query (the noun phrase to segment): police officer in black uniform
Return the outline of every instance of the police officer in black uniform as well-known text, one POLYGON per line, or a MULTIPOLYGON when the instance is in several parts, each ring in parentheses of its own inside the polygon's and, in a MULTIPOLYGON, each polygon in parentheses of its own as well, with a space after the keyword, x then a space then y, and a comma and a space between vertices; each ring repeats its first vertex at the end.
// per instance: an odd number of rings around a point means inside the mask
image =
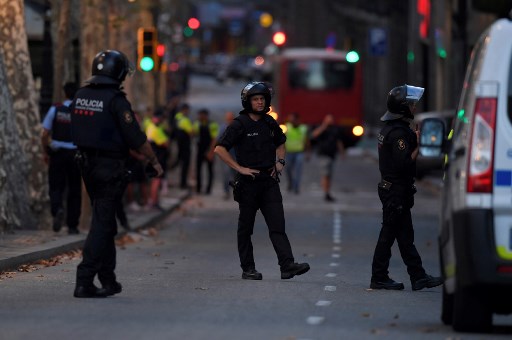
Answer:
POLYGON ((423 267, 420 256, 414 244, 414 233, 410 209, 414 206, 414 195, 416 191, 414 184, 414 178, 416 170, 416 160, 419 150, 419 132, 411 129, 409 125, 414 113, 416 104, 422 96, 424 89, 419 87, 404 85, 393 88, 388 94, 387 105, 388 110, 381 119, 385 124, 378 136, 379 167, 381 174, 381 181, 378 186, 378 194, 383 206, 383 219, 382 226, 373 257, 371 282, 370 287, 374 289, 382 289, 399 290, 404 289, 403 283, 392 280, 388 275, 388 269, 391 256, 391 248, 396 238, 403 261, 406 265, 413 290, 436 287, 442 284, 442 278, 427 275, 423 267))
POLYGON ((46 153, 45 158, 49 163, 48 175, 49 187, 49 193, 51 205, 51 213, 53 217, 53 230, 58 233, 62 226, 64 215, 63 203, 66 191, 66 217, 69 234, 79 234, 78 228, 81 209, 82 182, 79 168, 74 160, 77 147, 72 143, 71 132, 71 114, 70 105, 74 97, 77 90, 77 84, 68 81, 63 87, 66 98, 63 103, 54 105, 49 110, 43 121, 42 145, 46 153))
POLYGON ((259 82, 253 82, 245 86, 241 93, 241 98, 243 109, 240 114, 227 128, 219 140, 214 152, 229 166, 238 172, 234 184, 234 198, 239 204, 239 213, 237 239, 243 279, 256 280, 262 280, 262 274, 256 270, 251 239, 253 232, 256 212, 260 209, 267 224, 271 241, 276 252, 281 273, 281 279, 288 279, 306 273, 311 267, 306 263, 295 263, 290 243, 285 231, 285 220, 281 194, 279 186, 279 176, 285 165, 285 145, 286 137, 277 123, 272 117, 266 114, 270 111, 271 91, 265 83, 259 82), (229 150, 234 147, 236 160, 230 155, 229 150))
POLYGON ((129 150, 133 149, 143 154, 156 171, 156 175, 160 176, 163 172, 145 135, 141 130, 125 94, 121 89, 121 84, 134 69, 125 55, 117 50, 105 50, 96 55, 92 64, 92 77, 86 81, 87 85, 78 90, 71 106, 72 112, 72 132, 73 142, 78 146, 78 160, 84 182, 92 204, 92 220, 90 230, 83 249, 83 260, 78 266, 74 296, 79 298, 102 297, 120 293, 122 288, 115 275, 116 253, 114 238, 117 232, 116 208, 122 197, 127 181, 127 173, 125 163, 129 156, 129 150), (103 288, 98 288, 92 283, 97 274, 103 288))

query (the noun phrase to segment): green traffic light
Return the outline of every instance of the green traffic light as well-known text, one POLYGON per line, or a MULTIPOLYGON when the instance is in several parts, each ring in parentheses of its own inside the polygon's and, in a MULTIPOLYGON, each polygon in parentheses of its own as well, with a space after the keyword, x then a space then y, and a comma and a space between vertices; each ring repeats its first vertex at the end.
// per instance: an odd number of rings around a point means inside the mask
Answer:
POLYGON ((407 62, 409 63, 413 63, 415 59, 415 55, 413 51, 409 51, 407 54, 407 62))
POLYGON ((150 57, 146 56, 146 57, 141 58, 140 62, 140 66, 141 70, 147 72, 151 71, 154 67, 154 60, 150 57))
POLYGON ((358 53, 354 51, 351 51, 347 53, 346 58, 347 62, 351 63, 355 63, 359 61, 359 57, 358 53))

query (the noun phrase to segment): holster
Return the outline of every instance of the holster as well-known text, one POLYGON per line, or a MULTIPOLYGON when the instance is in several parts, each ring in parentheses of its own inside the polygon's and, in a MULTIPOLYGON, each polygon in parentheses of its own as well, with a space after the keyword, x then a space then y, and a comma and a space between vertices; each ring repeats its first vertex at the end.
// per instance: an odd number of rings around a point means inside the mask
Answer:
POLYGON ((84 152, 82 152, 78 150, 77 151, 75 154, 74 159, 80 170, 82 171, 89 167, 90 163, 87 154, 84 152))

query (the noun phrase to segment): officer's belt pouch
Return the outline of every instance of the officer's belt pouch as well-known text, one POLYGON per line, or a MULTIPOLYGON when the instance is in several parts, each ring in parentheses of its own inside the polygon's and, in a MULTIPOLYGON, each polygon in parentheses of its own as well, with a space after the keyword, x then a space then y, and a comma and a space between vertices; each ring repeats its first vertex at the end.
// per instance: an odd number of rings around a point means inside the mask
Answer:
POLYGON ((385 190, 390 190, 390 189, 392 185, 392 183, 388 181, 384 180, 381 180, 381 182, 379 182, 378 187, 385 190))

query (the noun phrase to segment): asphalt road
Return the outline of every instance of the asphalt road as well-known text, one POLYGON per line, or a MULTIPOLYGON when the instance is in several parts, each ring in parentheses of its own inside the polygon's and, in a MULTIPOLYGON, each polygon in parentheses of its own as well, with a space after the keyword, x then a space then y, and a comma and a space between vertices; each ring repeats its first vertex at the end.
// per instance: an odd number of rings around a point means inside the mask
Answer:
MULTIPOLYGON (((298 339, 491 339, 510 338, 512 321, 510 317, 496 317, 496 334, 474 335, 456 333, 440 323, 441 287, 413 292, 395 244, 390 265, 391 277, 405 283, 404 291, 382 291, 369 289, 372 255, 380 227, 381 207, 375 190, 379 177, 375 160, 355 150, 348 157, 337 162, 333 188, 336 203, 325 203, 320 187, 318 162, 314 156, 306 165, 301 195, 286 192, 286 177, 282 183, 288 234, 297 261, 310 263, 312 271, 290 280, 281 280, 276 258, 263 218, 258 215, 253 239, 257 269, 263 273, 263 281, 242 281, 236 248, 237 205, 231 200, 225 200, 218 181, 211 196, 195 196, 163 222, 154 226, 143 235, 133 234, 118 247, 117 275, 124 288, 121 294, 104 299, 77 299, 72 297, 78 256, 60 260, 62 264, 4 276, 0 280, 0 339, 298 339)), ((439 275, 437 248, 437 213, 439 209, 439 195, 437 187, 426 181, 420 183, 413 214, 416 233, 416 244, 428 273, 439 275)))
MULTIPOLYGON (((338 200, 334 203, 324 202, 317 178, 318 169, 314 157, 307 165, 301 195, 284 193, 287 227, 296 260, 309 262, 312 269, 307 274, 288 280, 280 280, 276 257, 268 237, 263 219, 258 215, 254 237, 256 265, 265 278, 261 281, 242 281, 236 249, 236 230, 237 208, 233 200, 223 200, 219 182, 211 196, 195 196, 178 211, 144 235, 132 235, 138 241, 118 247, 118 278, 125 290, 119 295, 104 299, 74 299, 72 295, 78 258, 64 260, 63 264, 25 273, 17 273, 0 281, 0 339, 88 339, 93 338, 136 339, 362 339, 374 337, 400 339, 443 339, 461 337, 439 322, 441 295, 441 287, 413 292, 395 246, 390 268, 391 276, 406 283, 406 290, 396 292, 369 290, 371 258, 378 234, 380 222, 380 205, 373 189, 377 180, 374 160, 368 157, 350 156, 337 164, 334 193, 338 200)), ((421 183, 414 212, 417 246, 429 273, 438 275, 436 240, 438 193, 430 186, 421 183)), ((482 339, 479 335, 466 335, 462 338, 482 339)), ((507 334, 483 337, 499 338, 507 334)), ((281 186, 286 189, 286 179, 281 186)))

